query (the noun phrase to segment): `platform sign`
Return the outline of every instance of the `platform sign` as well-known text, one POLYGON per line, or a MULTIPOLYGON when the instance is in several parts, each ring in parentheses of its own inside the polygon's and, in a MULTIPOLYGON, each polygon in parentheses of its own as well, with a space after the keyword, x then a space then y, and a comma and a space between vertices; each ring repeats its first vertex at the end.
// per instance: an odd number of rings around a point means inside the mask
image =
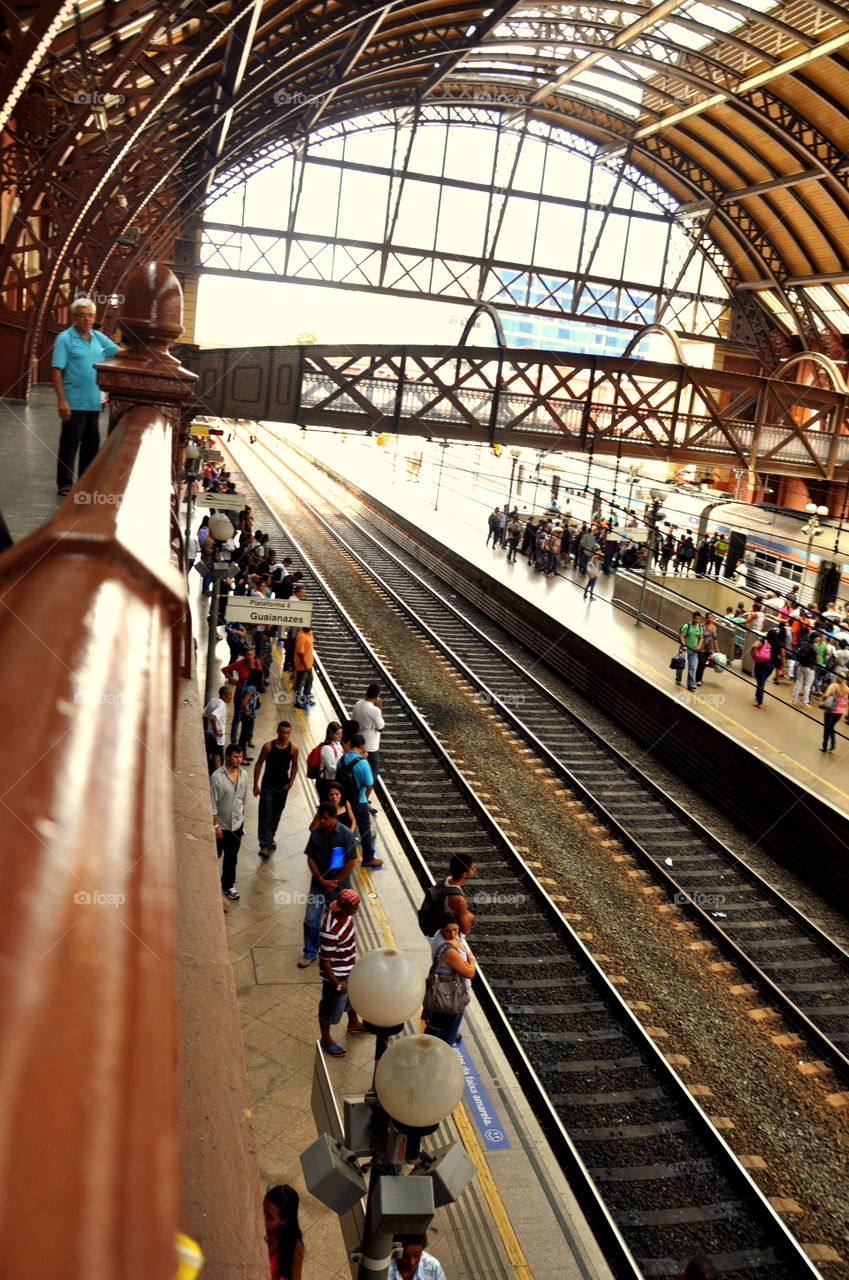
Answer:
POLYGON ((209 433, 209 429, 207 426, 193 425, 189 429, 189 434, 197 436, 207 436, 209 433))
POLYGON ((229 596, 227 600, 226 617, 228 621, 238 621, 255 625, 299 628, 311 626, 312 603, 304 601, 273 599, 264 599, 242 596, 229 596))
POLYGON ((200 493, 195 499, 195 505, 204 508, 213 508, 223 511, 238 511, 244 507, 246 500, 244 495, 231 494, 200 493))
POLYGON ((454 1051, 460 1059, 463 1071, 466 1102, 482 1138, 484 1146, 490 1150, 509 1149, 511 1144, 505 1132, 499 1116, 491 1104, 486 1090, 480 1079, 476 1068, 463 1044, 454 1044, 454 1051))
POLYGON ((625 529, 622 536, 635 543, 645 543, 648 538, 648 528, 644 526, 632 526, 625 529))

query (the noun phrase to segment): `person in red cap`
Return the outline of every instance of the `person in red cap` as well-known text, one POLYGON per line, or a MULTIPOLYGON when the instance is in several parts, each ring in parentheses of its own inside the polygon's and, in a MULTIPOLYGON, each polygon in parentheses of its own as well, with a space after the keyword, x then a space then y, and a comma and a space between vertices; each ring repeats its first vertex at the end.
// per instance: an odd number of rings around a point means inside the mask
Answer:
POLYGON ((356 960, 356 938, 354 918, 360 904, 360 897, 353 889, 346 888, 330 903, 325 914, 320 935, 319 966, 323 981, 318 1013, 321 1047, 326 1054, 334 1057, 345 1056, 346 1050, 334 1041, 331 1028, 342 1020, 343 1014, 348 1013, 348 1034, 361 1033, 365 1028, 348 1001, 347 980, 356 960))

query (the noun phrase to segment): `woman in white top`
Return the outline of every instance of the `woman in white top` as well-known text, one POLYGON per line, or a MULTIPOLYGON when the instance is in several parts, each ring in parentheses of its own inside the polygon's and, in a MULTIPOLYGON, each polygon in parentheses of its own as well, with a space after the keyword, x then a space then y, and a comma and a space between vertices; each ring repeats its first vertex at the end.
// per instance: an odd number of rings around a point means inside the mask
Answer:
MULTIPOLYGON (((439 958, 440 962, 437 972, 443 974, 451 969, 464 979, 465 986, 469 987, 476 971, 476 962, 465 936, 461 934, 456 914, 448 910, 441 918, 443 922, 441 929, 434 935, 431 945, 434 962, 439 958)), ((436 1013, 423 1012, 423 1017, 426 1022, 425 1034, 437 1037, 452 1046, 463 1039, 459 1032, 465 1010, 461 1010, 458 1014, 436 1013)))
POLYGON ((336 722, 329 722, 320 755, 320 768, 316 783, 320 803, 325 800, 329 783, 335 779, 338 764, 344 753, 341 743, 342 731, 342 726, 336 722))

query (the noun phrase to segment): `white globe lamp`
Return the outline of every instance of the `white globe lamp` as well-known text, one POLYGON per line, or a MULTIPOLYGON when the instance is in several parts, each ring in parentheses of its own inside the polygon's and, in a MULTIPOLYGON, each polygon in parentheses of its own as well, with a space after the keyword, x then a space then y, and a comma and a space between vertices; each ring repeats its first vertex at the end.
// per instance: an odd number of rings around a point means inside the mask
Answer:
POLYGON ((230 538, 233 533, 233 527, 232 523, 228 517, 221 513, 215 513, 210 517, 208 525, 210 534, 214 541, 223 542, 230 538))
POLYGON ((432 1130, 453 1111, 462 1096, 464 1079, 460 1058, 446 1043, 434 1036, 416 1035, 399 1038, 386 1050, 377 1066, 374 1087, 381 1106, 400 1128, 421 1131, 432 1130))
POLYGON ((391 946, 367 953, 355 963, 348 980, 348 991, 351 1003, 361 1018, 373 1026, 386 1029, 399 1027, 420 1008, 424 994, 424 980, 412 960, 404 953, 391 946))

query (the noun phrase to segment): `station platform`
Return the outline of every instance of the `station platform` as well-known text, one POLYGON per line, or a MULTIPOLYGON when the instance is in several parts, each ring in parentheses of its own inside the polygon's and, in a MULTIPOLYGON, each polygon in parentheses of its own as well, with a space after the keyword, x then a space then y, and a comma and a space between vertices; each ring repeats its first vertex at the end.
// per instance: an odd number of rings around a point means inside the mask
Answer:
MULTIPOLYGON (((288 434, 288 444, 299 456, 318 460, 475 566, 478 575, 487 575, 507 587, 518 599, 537 606, 563 627, 586 639, 705 719, 842 815, 849 816, 849 728, 842 720, 838 727, 838 747, 834 753, 822 754, 822 717, 813 705, 809 710, 790 705, 791 683, 768 684, 763 711, 754 707, 754 680, 741 671, 739 662, 721 674, 707 668, 702 688, 693 694, 677 686, 669 664, 678 644, 646 622, 636 627, 634 617, 612 604, 617 575, 599 576, 593 601, 583 601, 584 578, 573 568, 561 569, 552 581, 535 572, 522 557, 508 566, 504 550, 485 547, 488 513, 505 502, 505 492, 481 476, 472 483, 467 474, 453 483, 448 468, 441 481, 428 473, 412 481, 404 459, 397 461, 370 438, 349 437, 342 448, 335 434, 312 431, 300 442, 293 428, 274 427, 288 434)), ((691 610, 701 606, 682 603, 680 622, 688 621, 691 610)), ((686 579, 688 594, 698 599, 698 580, 686 579)))
MULTIPOLYGON (((61 426, 56 408, 55 394, 48 385, 41 384, 32 389, 28 404, 0 399, 0 508, 14 542, 46 522, 50 518, 59 502, 56 481, 57 453, 61 426)), ((101 440, 104 436, 107 416, 105 412, 101 418, 101 440)))
MULTIPOLYGON (((309 878, 303 853, 317 802, 315 787, 305 776, 305 758, 335 715, 317 680, 313 688, 317 704, 308 712, 295 708, 277 661, 255 730, 256 758, 263 743, 274 737, 279 719, 288 719, 300 754, 300 768, 277 832, 277 851, 265 860, 258 857, 257 800, 250 794, 237 874, 240 902, 227 904, 226 928, 240 1011, 262 1188, 288 1181, 300 1192, 305 1249, 304 1280, 350 1280, 337 1217, 305 1192, 299 1156, 317 1137, 310 1102, 318 1030, 317 1011, 321 984, 316 965, 301 970, 303 905, 309 878)), ((607 1280, 610 1273, 581 1211, 485 1019, 473 1001, 465 1015, 461 1053, 467 1084, 463 1101, 436 1136, 441 1143, 459 1138, 478 1171, 459 1204, 438 1210, 429 1234, 428 1252, 439 1259, 449 1280, 607 1280)), ((429 944, 418 929, 416 914, 422 891, 388 823, 380 814, 374 820, 378 853, 385 866, 377 871, 355 870, 352 879, 363 903, 356 919, 359 951, 394 944, 417 959, 424 975, 429 965, 429 944)), ((374 1041, 369 1035, 347 1036, 340 1025, 337 1037, 348 1053, 327 1063, 337 1096, 362 1093, 372 1084, 374 1041)), ((198 595, 200 578, 193 574, 192 603, 200 673, 205 664, 206 601, 198 595)), ((230 659, 223 640, 216 650, 222 667, 230 659)))

